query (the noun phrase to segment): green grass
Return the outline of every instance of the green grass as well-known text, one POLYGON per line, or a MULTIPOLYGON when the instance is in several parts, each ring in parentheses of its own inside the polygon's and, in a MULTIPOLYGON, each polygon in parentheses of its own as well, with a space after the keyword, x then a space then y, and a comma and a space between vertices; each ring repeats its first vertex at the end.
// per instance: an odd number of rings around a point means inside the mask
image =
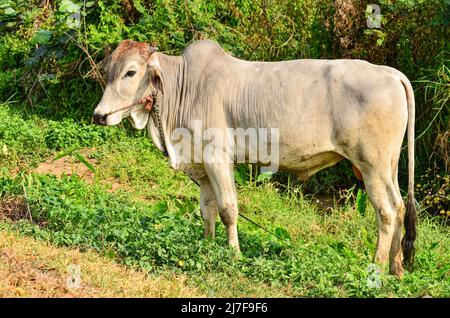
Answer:
POLYGON ((0 196, 25 196, 22 189, 26 189, 34 223, 27 220, 16 222, 0 221, 0 228, 9 229, 62 246, 74 246, 86 250, 94 250, 118 262, 158 275, 184 274, 188 277, 187 284, 210 296, 337 297, 419 297, 425 295, 440 297, 450 297, 450 241, 448 227, 423 213, 419 214, 416 264, 414 272, 407 272, 401 281, 390 275, 381 275, 381 288, 370 288, 367 283, 368 273, 376 242, 376 222, 372 207, 368 204, 364 214, 358 210, 352 200, 330 212, 319 209, 311 198, 303 195, 300 187, 282 191, 270 182, 242 182, 238 188, 240 211, 269 230, 283 235, 288 241, 280 240, 241 218, 238 225, 243 258, 235 261, 226 243, 224 228, 219 221, 216 241, 202 239, 203 227, 199 210, 197 186, 180 172, 171 170, 166 159, 158 152, 144 133, 131 131, 128 124, 118 127, 104 128, 73 120, 57 121, 26 114, 15 104, 0 106, 0 149, 8 149, 0 153, 0 196), (96 174, 89 180, 74 175, 60 177, 31 173, 34 167, 63 151, 78 148, 91 148, 88 158, 95 159, 96 174), (114 191, 110 191, 112 182, 120 186, 114 191))

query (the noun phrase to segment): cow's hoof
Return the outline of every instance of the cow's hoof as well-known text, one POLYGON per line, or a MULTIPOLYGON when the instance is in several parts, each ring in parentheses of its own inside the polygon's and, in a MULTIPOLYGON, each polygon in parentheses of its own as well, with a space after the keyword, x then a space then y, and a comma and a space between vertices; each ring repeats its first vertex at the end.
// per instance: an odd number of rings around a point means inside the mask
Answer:
POLYGON ((234 251, 233 255, 233 259, 234 261, 238 261, 242 260, 243 257, 241 252, 239 251, 234 251))
POLYGON ((392 264, 390 267, 390 274, 391 274, 397 277, 399 280, 403 278, 404 274, 404 270, 402 265, 400 264, 392 264))
POLYGON ((236 261, 238 261, 242 259, 242 254, 238 246, 237 247, 235 246, 230 246, 230 247, 232 251, 232 259, 236 261))
POLYGON ((215 235, 211 233, 207 232, 205 232, 204 235, 204 239, 210 241, 214 241, 215 239, 215 235))

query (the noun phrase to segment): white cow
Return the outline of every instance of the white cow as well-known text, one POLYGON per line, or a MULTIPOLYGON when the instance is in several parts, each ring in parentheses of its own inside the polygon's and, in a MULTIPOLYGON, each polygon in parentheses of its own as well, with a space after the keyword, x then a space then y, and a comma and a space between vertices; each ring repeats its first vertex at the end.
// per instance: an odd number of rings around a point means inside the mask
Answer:
MULTIPOLYGON (((181 140, 174 137, 174 132, 181 128, 185 131, 194 131, 196 122, 201 122, 203 132, 211 128, 223 132, 229 129, 278 129, 276 144, 272 139, 265 141, 266 146, 277 147, 277 168, 295 172, 304 179, 324 168, 335 164, 345 158, 352 162, 358 174, 362 175, 370 200, 376 211, 378 223, 378 242, 374 260, 383 265, 390 259, 390 271, 399 277, 403 275, 402 261, 412 262, 414 250, 416 214, 414 202, 414 125, 415 111, 413 90, 409 81, 401 72, 390 67, 374 65, 360 60, 317 60, 311 59, 276 62, 251 62, 238 59, 225 52, 217 43, 207 40, 191 43, 180 56, 171 56, 158 52, 147 44, 126 40, 121 43, 111 56, 107 64, 108 82, 102 98, 94 113, 95 122, 104 125, 116 125, 124 118, 128 118, 137 130, 147 127, 154 143, 162 151, 167 151, 172 166, 185 172, 200 184, 201 210, 205 225, 205 236, 214 237, 217 211, 225 225, 229 244, 239 250, 237 227, 238 208, 233 173, 233 161, 237 157, 223 143, 217 143, 215 148, 220 150, 209 155, 209 161, 198 160, 186 161, 178 152, 181 140), (406 216, 397 178, 399 158, 402 142, 407 129, 409 176, 406 216), (406 233, 402 241, 403 221, 406 233)), ((203 148, 207 145, 203 141, 192 146, 203 148)), ((268 164, 258 157, 257 163, 268 164)), ((190 155, 191 148, 183 155, 190 155)), ((257 149, 253 145, 249 152, 257 149)))

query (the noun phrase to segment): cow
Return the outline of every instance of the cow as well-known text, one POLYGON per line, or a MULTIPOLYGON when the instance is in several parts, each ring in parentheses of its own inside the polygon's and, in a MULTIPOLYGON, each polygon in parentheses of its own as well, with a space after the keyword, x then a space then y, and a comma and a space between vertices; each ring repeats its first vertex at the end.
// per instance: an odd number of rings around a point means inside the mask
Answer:
MULTIPOLYGON (((416 212, 414 200, 414 136, 415 104, 412 86, 406 76, 396 69, 359 60, 340 59, 336 60, 307 59, 273 62, 258 62, 241 60, 229 54, 216 42, 209 40, 196 41, 187 46, 180 56, 165 55, 149 44, 128 40, 121 42, 106 61, 107 84, 102 97, 94 112, 94 123, 102 125, 117 125, 126 117, 136 129, 147 129, 156 147, 168 155, 171 167, 183 171, 200 186, 200 208, 205 228, 205 237, 214 238, 217 213, 225 225, 229 245, 239 252, 237 225, 238 208, 233 169, 236 158, 229 151, 236 148, 220 145, 208 156, 209 160, 182 160, 179 149, 180 138, 174 137, 176 130, 181 128, 189 132, 199 128, 193 127, 201 121, 201 132, 213 127, 217 130, 258 128, 278 129, 276 142, 266 140, 266 145, 272 146, 276 143, 278 151, 277 168, 293 172, 306 179, 315 173, 344 159, 351 161, 355 170, 363 179, 369 199, 375 209, 378 226, 378 237, 374 261, 382 267, 389 265, 390 273, 400 278, 404 272, 403 265, 411 265, 414 257, 414 242, 416 235, 416 212), (400 192, 397 175, 400 152, 405 133, 407 133, 408 165, 409 178, 406 209, 400 192)), ((264 166, 268 163, 258 157, 255 162, 264 166)), ((205 142, 201 141, 193 147, 205 147, 205 142)))

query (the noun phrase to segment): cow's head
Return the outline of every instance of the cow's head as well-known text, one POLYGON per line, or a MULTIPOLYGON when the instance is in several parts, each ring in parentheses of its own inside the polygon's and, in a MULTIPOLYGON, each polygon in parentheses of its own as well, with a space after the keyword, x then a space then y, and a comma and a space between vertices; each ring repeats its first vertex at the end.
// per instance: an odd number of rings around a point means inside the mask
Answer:
POLYGON ((123 110, 119 110, 133 104, 143 97, 150 94, 156 90, 163 92, 163 86, 161 70, 158 58, 157 49, 146 44, 129 40, 125 40, 120 44, 109 58, 105 64, 105 70, 107 74, 107 85, 105 89, 101 100, 94 111, 94 123, 102 125, 117 125, 124 118, 129 118, 133 127, 137 129, 143 129, 146 125, 150 114, 144 109, 144 105, 123 110))

